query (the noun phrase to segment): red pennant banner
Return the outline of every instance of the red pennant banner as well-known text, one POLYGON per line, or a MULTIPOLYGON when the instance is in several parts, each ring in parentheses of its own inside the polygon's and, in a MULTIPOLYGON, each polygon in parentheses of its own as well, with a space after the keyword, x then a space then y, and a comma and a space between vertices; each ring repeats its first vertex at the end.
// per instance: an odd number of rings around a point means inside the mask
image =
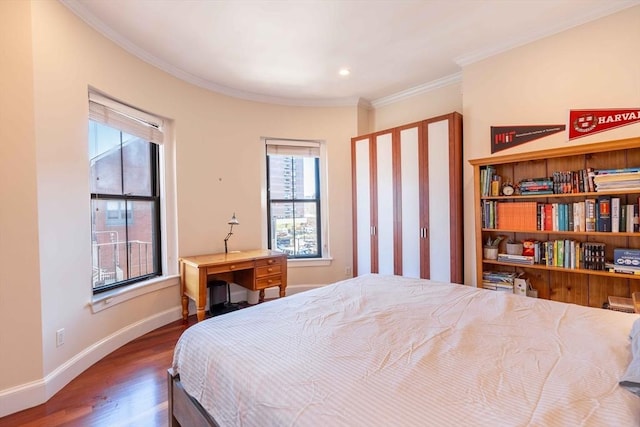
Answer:
POLYGON ((556 133, 566 130, 566 125, 525 125, 523 126, 491 126, 491 141, 492 139, 491 150, 492 153, 509 148, 556 133))
POLYGON ((640 108, 635 108, 631 109, 611 109, 589 110, 570 110, 569 115, 569 140, 581 137, 638 122, 640 122, 640 108))

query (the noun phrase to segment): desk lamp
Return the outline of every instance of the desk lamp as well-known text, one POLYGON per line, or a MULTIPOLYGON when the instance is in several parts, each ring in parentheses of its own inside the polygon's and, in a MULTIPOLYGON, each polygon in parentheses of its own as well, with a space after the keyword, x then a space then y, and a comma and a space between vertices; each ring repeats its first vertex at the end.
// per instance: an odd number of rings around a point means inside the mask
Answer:
POLYGON ((227 243, 229 239, 232 235, 233 226, 235 225, 239 225, 239 222, 236 217, 234 212, 232 217, 228 222, 229 226, 230 224, 230 229, 227 235, 224 240, 225 253, 228 253, 228 250, 227 243))

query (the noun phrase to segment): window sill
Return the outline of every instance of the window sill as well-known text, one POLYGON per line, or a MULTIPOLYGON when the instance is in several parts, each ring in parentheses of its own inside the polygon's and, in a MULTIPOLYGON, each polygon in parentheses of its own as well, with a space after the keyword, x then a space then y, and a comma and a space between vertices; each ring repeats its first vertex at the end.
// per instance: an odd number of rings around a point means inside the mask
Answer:
POLYGON ((315 258, 311 259, 288 259, 287 264, 288 268, 309 267, 327 266, 331 265, 332 258, 315 258))
POLYGON ((165 288, 176 285, 180 283, 178 274, 171 276, 165 276, 148 280, 143 282, 138 283, 122 288, 94 295, 89 305, 94 314, 113 306, 149 293, 158 291, 165 288))

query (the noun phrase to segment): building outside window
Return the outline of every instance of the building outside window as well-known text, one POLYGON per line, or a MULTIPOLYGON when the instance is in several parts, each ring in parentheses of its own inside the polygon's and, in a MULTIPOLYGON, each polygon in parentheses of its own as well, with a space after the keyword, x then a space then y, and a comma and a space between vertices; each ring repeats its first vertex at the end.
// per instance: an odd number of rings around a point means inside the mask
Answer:
POLYGON ((94 294, 161 275, 160 248, 160 205, 159 148, 158 143, 162 142, 161 122, 145 113, 90 92, 89 148, 92 254, 92 287, 94 294))
POLYGON ((266 139, 267 179, 268 248, 288 253, 289 258, 319 258, 323 256, 322 226, 321 215, 322 209, 320 184, 321 180, 320 143, 313 141, 295 141, 266 139))

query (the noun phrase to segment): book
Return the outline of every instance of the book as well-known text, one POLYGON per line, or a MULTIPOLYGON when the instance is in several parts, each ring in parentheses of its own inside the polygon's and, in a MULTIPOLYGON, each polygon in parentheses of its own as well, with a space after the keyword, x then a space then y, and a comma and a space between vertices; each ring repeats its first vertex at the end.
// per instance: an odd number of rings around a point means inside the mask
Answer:
POLYGON ((635 171, 633 172, 626 172, 607 174, 602 174, 601 175, 599 171, 594 177, 594 181, 597 185, 600 182, 623 181, 636 180, 640 178, 640 171, 635 171))
POLYGON ((511 263, 524 264, 528 264, 532 265, 534 262, 533 256, 518 255, 514 255, 502 253, 498 253, 498 261, 511 263))
POLYGON ((584 190, 590 192, 594 192, 595 190, 593 179, 595 175, 594 169, 592 167, 588 167, 587 170, 588 184, 587 186, 588 190, 586 189, 584 190))
POLYGON ((632 298, 628 298, 615 296, 608 296, 609 309, 629 313, 634 313, 634 306, 632 298))
POLYGON ((579 202, 574 202, 574 231, 581 232, 585 232, 585 205, 584 201, 579 202))
POLYGON ((596 231, 596 206, 595 208, 596 200, 594 199, 585 199, 585 232, 592 232, 596 231))
POLYGON ((537 202, 501 202, 496 205, 497 216, 499 220, 496 226, 497 229, 508 230, 537 230, 537 202))
POLYGON ((625 265, 620 265, 612 263, 605 263, 605 269, 610 272, 615 273, 625 274, 640 275, 640 267, 629 266, 625 265))
POLYGON ((611 197, 611 232, 620 232, 620 197, 611 197))
POLYGON ((544 226, 543 230, 553 230, 553 219, 552 204, 547 202, 544 206, 544 226))
POLYGON ((597 209, 596 214, 597 216, 596 231, 603 232, 611 232, 611 196, 607 195, 597 196, 597 209))
POLYGON ((632 205, 626 205, 627 209, 626 208, 627 213, 626 232, 633 232, 634 230, 634 206, 632 205))
POLYGON ((599 175, 617 174, 624 173, 640 173, 640 167, 629 167, 627 168, 605 169, 598 169, 596 173, 599 175))
POLYGON ((622 248, 614 248, 614 253, 613 258, 615 265, 620 265, 633 266, 640 267, 640 249, 622 248))

